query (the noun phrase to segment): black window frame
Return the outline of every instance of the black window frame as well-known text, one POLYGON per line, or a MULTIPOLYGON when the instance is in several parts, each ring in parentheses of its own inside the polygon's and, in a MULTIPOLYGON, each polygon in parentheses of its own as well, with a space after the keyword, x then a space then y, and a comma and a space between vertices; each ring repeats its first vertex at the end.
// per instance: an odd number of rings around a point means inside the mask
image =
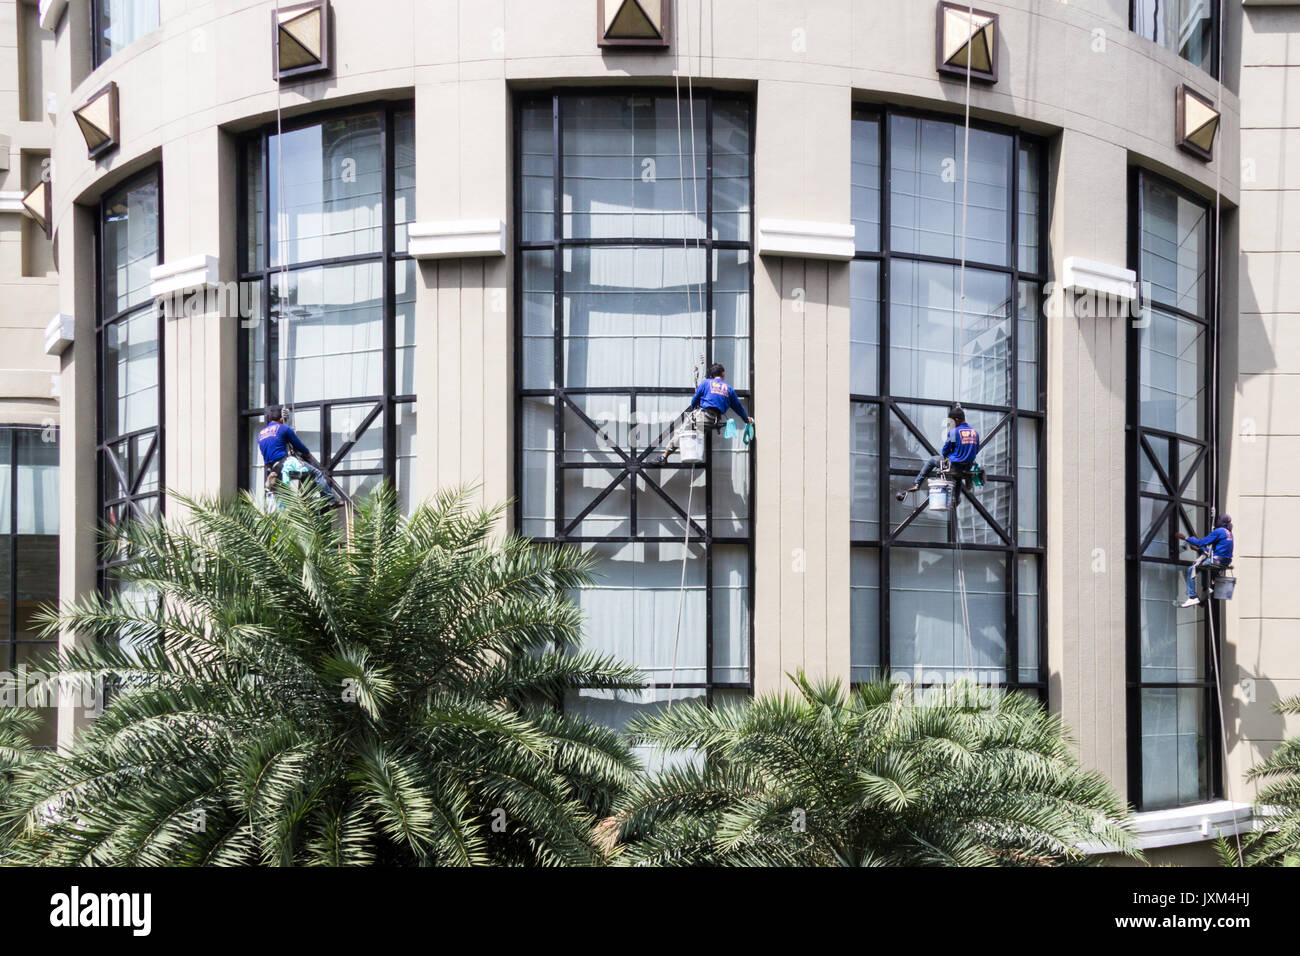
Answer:
POLYGON ((327 473, 337 478, 377 477, 397 488, 397 407, 415 408, 416 392, 397 394, 396 318, 396 270, 399 264, 416 260, 408 251, 395 250, 396 139, 395 116, 410 113, 414 119, 415 104, 412 99, 384 100, 313 112, 277 124, 273 120, 244 134, 239 141, 237 187, 237 255, 239 282, 260 282, 260 321, 272 323, 271 292, 275 276, 340 265, 380 264, 383 284, 382 372, 383 394, 294 402, 284 401, 278 394, 272 335, 265 339, 266 404, 250 406, 249 323, 241 319, 238 340, 238 488, 248 491, 253 457, 248 424, 264 418, 266 405, 282 402, 296 411, 320 410, 320 449, 311 449, 327 473), (330 121, 377 114, 382 120, 383 207, 380 251, 272 264, 270 186, 271 138, 330 121), (261 150, 262 178, 267 196, 263 211, 262 243, 265 254, 261 268, 249 268, 249 185, 247 173, 250 147, 255 142, 261 150), (383 459, 379 468, 335 469, 381 415, 383 459), (337 407, 354 407, 368 404, 372 406, 360 423, 337 448, 333 447, 332 410, 337 407))
MULTIPOLYGON (((1201 689, 1203 698, 1201 738, 1206 762, 1206 795, 1187 806, 1222 798, 1224 792, 1219 688, 1210 662, 1222 659, 1222 639, 1215 648, 1212 635, 1222 634, 1222 612, 1218 602, 1210 600, 1201 624, 1202 679, 1194 681, 1143 682, 1142 678, 1142 641, 1141 572, 1143 564, 1159 564, 1185 570, 1192 561, 1143 554, 1163 520, 1177 555, 1176 533, 1179 526, 1195 536, 1209 530, 1193 526, 1187 508, 1204 508, 1209 515, 1220 501, 1217 398, 1207 384, 1204 414, 1204 440, 1140 424, 1140 339, 1138 323, 1129 320, 1127 333, 1126 448, 1126 625, 1127 770, 1129 802, 1143 811, 1142 764, 1142 691, 1146 689, 1201 689), (1146 436, 1170 441, 1168 468, 1154 470, 1167 493, 1148 492, 1141 488, 1141 462, 1146 455, 1154 465, 1158 459, 1146 436), (1151 534, 1141 541, 1141 501, 1145 498, 1164 503, 1166 513, 1152 524, 1151 534), (1180 474, 1178 448, 1180 441, 1202 448, 1185 478, 1180 474), (1202 499, 1188 498, 1183 494, 1191 477, 1204 461, 1202 499)), ((1206 332, 1205 372, 1217 383, 1219 321, 1218 316, 1219 246, 1213 202, 1142 166, 1129 168, 1128 225, 1129 266, 1135 271, 1142 296, 1142 182, 1149 179, 1205 210, 1207 246, 1205 317, 1160 302, 1154 308, 1196 323, 1206 332)))
MULTIPOLYGON (((892 478, 916 476, 912 467, 891 467, 890 444, 891 416, 895 416, 932 455, 938 451, 900 406, 948 407, 949 399, 893 396, 890 392, 890 265, 893 260, 960 267, 960 260, 891 250, 890 117, 897 116, 962 125, 961 115, 874 103, 856 103, 852 111, 852 120, 872 118, 879 123, 880 206, 878 248, 874 251, 855 250, 854 261, 871 261, 879 265, 876 395, 850 393, 850 416, 857 405, 877 408, 877 526, 882 533, 875 539, 850 537, 850 549, 872 551, 878 555, 877 621, 873 622, 878 642, 877 674, 891 672, 890 558, 893 548, 996 553, 1006 555, 1006 674, 997 687, 1026 693, 1048 703, 1047 580, 1047 411, 1046 324, 1042 307, 1044 287, 1050 282, 1048 140, 1002 124, 971 120, 971 128, 1011 137, 1008 224, 1008 266, 966 260, 967 267, 1007 275, 1012 292, 1010 324, 1010 406, 962 402, 964 409, 988 412, 1001 417, 995 431, 1010 428, 1010 475, 987 474, 985 481, 1011 484, 1009 533, 999 545, 903 539, 899 537, 925 509, 925 504, 916 507, 896 529, 891 522, 892 478), (1037 422, 1037 545, 1020 545, 1018 530, 1019 498, 1016 489, 1019 454, 1019 421, 1025 419, 1037 422), (1031 143, 1036 147, 1040 194, 1037 214, 1038 272, 1020 269, 1020 144, 1031 143), (1035 313, 1039 324, 1036 339, 1037 389, 1035 409, 1020 409, 1019 307, 1022 281, 1038 286, 1035 313), (1021 680, 1020 627, 1020 557, 1036 557, 1038 614, 1036 639, 1038 654, 1037 681, 1021 680)), ((960 507, 975 507, 996 532, 999 526, 973 495, 959 494, 960 507)), ((958 507, 948 512, 948 535, 954 542, 958 507)), ((919 680, 917 686, 928 688, 936 684, 919 680)))
MULTIPOLYGON (((140 508, 140 501, 157 498, 156 515, 161 516, 166 513, 165 400, 165 352, 166 316, 160 302, 150 297, 135 305, 110 314, 106 312, 104 255, 107 200, 132 189, 151 178, 156 181, 158 210, 157 259, 162 262, 164 244, 164 183, 161 163, 155 163, 107 191, 96 206, 96 227, 94 231, 96 272, 96 470, 97 522, 102 530, 107 508, 120 505, 138 517, 149 517, 140 508), (108 327, 147 311, 152 312, 157 323, 158 381, 157 425, 107 437, 104 427, 104 385, 107 375, 104 337, 108 327), (152 433, 152 439, 138 460, 133 452, 125 474, 115 470, 115 476, 128 493, 106 500, 105 493, 109 462, 117 460, 111 445, 144 437, 152 433), (141 493, 136 491, 154 459, 157 463, 157 486, 155 490, 141 493)), ((128 562, 130 557, 120 554, 110 558, 108 541, 97 553, 97 588, 106 593, 112 569, 128 562)))
MULTIPOLYGON (((526 398, 551 399, 555 405, 554 492, 554 536, 531 536, 535 542, 558 544, 682 543, 682 535, 652 536, 636 534, 637 478, 657 486, 640 466, 656 447, 661 447, 686 412, 667 425, 643 453, 624 463, 624 472, 571 520, 565 518, 563 485, 564 471, 592 466, 564 461, 563 418, 566 407, 583 419, 588 418, 577 403, 568 401, 567 396, 610 394, 630 397, 630 412, 635 412, 637 395, 674 395, 689 403, 694 387, 565 388, 563 373, 563 250, 606 247, 682 247, 683 238, 564 238, 562 104, 567 97, 672 96, 672 87, 618 86, 610 87, 560 87, 518 94, 514 99, 512 157, 514 164, 512 205, 514 220, 512 277, 516 291, 523 288, 524 252, 547 251, 552 252, 555 380, 553 389, 524 388, 524 302, 520 291, 514 296, 514 487, 519 490, 512 504, 512 522, 516 532, 523 533, 524 407, 526 398), (522 235, 523 209, 522 115, 526 108, 549 102, 552 111, 553 223, 551 239, 526 241, 522 235), (565 523, 575 529, 580 520, 626 479, 632 493, 630 534, 590 536, 560 533, 565 523)), ((703 87, 692 92, 703 112, 706 179, 702 186, 707 208, 704 236, 685 240, 693 251, 698 245, 706 261, 705 323, 706 365, 713 360, 712 337, 714 328, 712 262, 715 249, 749 252, 749 313, 748 388, 736 390, 750 412, 754 413, 754 284, 756 268, 754 174, 756 111, 752 95, 703 87), (748 240, 714 240, 713 235, 713 105, 719 99, 744 103, 748 110, 748 152, 750 195, 748 240)), ((705 527, 685 516, 667 493, 659 489, 659 497, 690 522, 691 541, 705 546, 705 682, 673 681, 672 693, 703 690, 706 702, 712 706, 716 691, 754 692, 756 671, 754 601, 757 471, 755 453, 748 453, 749 481, 747 535, 741 536, 713 534, 713 435, 705 440, 705 527), (744 546, 747 552, 748 652, 749 680, 742 682, 714 681, 714 544, 744 546)), ((650 681, 644 686, 650 690, 669 690, 670 682, 650 681)), ((655 470, 682 470, 692 466, 668 462, 655 470)), ((619 464, 593 466, 615 471, 619 464)))
POLYGON ((1169 49, 1171 53, 1202 70, 1214 79, 1219 81, 1221 23, 1222 11, 1222 0, 1208 0, 1211 6, 1210 31, 1211 35, 1210 58, 1210 65, 1207 69, 1182 56, 1178 50, 1165 47, 1140 29, 1137 20, 1137 0, 1129 0, 1129 30, 1164 49, 1169 49))

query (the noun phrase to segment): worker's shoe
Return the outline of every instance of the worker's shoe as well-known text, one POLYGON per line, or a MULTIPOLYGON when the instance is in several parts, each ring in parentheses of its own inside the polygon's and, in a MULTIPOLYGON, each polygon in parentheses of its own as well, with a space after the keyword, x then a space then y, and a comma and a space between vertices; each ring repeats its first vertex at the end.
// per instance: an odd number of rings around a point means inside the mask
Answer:
POLYGON ((1179 606, 1182 608, 1187 608, 1199 605, 1201 601, 1199 597, 1189 597, 1179 606))
POLYGON ((904 491, 900 492, 896 495, 896 500, 900 502, 904 501, 906 499, 907 495, 918 491, 920 487, 915 485, 904 491))

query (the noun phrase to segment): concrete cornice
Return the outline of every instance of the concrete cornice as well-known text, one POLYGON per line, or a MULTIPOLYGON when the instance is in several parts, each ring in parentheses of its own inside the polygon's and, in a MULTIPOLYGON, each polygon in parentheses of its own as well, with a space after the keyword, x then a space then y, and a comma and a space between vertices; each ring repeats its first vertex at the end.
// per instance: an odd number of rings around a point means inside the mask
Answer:
POLYGON ((1096 293, 1129 301, 1137 298, 1136 273, 1132 270, 1078 257, 1066 257, 1063 264, 1062 279, 1065 290, 1075 292, 1096 293))
POLYGON ((431 259, 500 256, 506 255, 506 233, 504 221, 489 219, 483 220, 434 221, 413 223, 408 226, 409 252, 412 257, 418 259, 431 259))
POLYGON ((51 32, 55 31, 67 7, 69 0, 40 0, 38 9, 39 23, 42 28, 51 32))
POLYGON ((162 263, 150 269, 150 295, 156 299, 206 287, 215 287, 219 280, 219 259, 213 255, 200 254, 168 263, 162 263))
POLYGON ((796 220, 762 219, 758 221, 757 240, 758 254, 844 261, 851 260, 855 253, 855 227, 851 224, 796 220))
POLYGON ((59 355, 74 343, 75 316, 59 313, 52 317, 45 330, 45 354, 55 356, 59 355))

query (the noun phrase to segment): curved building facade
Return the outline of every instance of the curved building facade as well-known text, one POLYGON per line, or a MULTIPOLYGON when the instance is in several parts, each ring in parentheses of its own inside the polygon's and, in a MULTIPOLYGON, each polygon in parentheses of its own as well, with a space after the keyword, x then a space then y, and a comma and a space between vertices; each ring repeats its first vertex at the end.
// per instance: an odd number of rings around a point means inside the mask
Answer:
MULTIPOLYGON (((1106 774, 1140 811, 1145 845, 1195 853, 1208 829, 1250 825, 1246 769, 1286 734, 1269 702, 1294 692, 1300 659, 1278 636, 1300 613, 1285 589, 1296 437, 1283 410, 1300 369, 1286 347, 1288 157, 1288 37, 1300 33, 1300 5, 1185 4, 1176 18, 1151 0, 1013 0, 964 3, 718 0, 257 2, 247 0, 11 0, 0 7, 25 53, 1 116, 13 119, 3 192, 27 192, 47 168, 49 240, 31 213, 5 218, 4 282, 12 288, 0 426, 57 425, 59 596, 113 587, 116 556, 95 547, 96 529, 176 507, 166 493, 229 494, 262 481, 253 436, 268 402, 291 404, 298 432, 353 494, 390 479, 408 504, 451 484, 477 483, 486 501, 513 500, 513 529, 596 552, 601 578, 580 595, 590 644, 632 660, 648 674, 642 695, 578 694, 565 703, 616 725, 671 698, 720 700, 781 687, 796 668, 853 682, 883 671, 930 686, 968 678, 1038 696, 1069 724, 1084 762, 1106 774), (713 435, 702 467, 654 461, 707 365, 719 361, 758 428, 754 444, 713 435), (955 400, 982 434, 985 484, 947 514, 905 495, 955 400), (1225 511, 1238 519, 1237 597, 1205 608, 1176 608, 1189 558, 1176 533, 1201 534, 1225 511)), ((57 728, 66 744, 83 716, 67 708, 57 728)))

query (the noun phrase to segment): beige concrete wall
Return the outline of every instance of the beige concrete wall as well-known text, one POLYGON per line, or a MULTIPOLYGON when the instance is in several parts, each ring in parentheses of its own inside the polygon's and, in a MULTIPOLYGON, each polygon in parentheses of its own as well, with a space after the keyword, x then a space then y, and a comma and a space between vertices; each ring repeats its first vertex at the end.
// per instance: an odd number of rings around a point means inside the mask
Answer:
MULTIPOLYGON (((1048 442, 1047 490, 1048 594, 1046 603, 1049 639, 1050 701, 1072 729, 1084 763, 1104 771, 1123 793, 1127 780, 1125 564, 1126 445, 1127 319, 1076 307, 1075 297, 1058 291, 1049 301, 1047 322, 1048 442)), ((1095 135, 1066 129, 1056 146, 1053 166, 1050 238, 1053 267, 1059 283, 1064 258, 1072 255, 1118 265, 1127 263, 1126 150, 1095 135)))
POLYGON ((1223 423, 1225 454, 1229 457, 1227 506, 1236 523, 1238 585, 1227 628, 1229 645, 1225 671, 1234 697, 1226 711, 1233 769, 1238 773, 1271 751, 1284 736, 1300 733, 1300 719, 1279 717, 1271 707, 1279 699, 1300 694, 1300 603, 1294 583, 1300 567, 1300 419, 1295 412, 1300 396, 1300 294, 1300 236, 1295 215, 1300 201, 1300 7, 1247 7, 1243 31, 1241 86, 1244 105, 1241 136, 1242 184, 1240 217, 1239 312, 1233 338, 1239 368, 1230 417, 1223 423), (1249 702, 1241 680, 1253 682, 1254 703, 1249 702))
MULTIPOLYGON (((57 286, 50 241, 22 213, 0 212, 0 424, 32 424, 58 422, 57 382, 58 362, 44 353, 44 329, 55 312, 57 286)), ((37 184, 46 168, 41 162, 49 156, 53 126, 43 114, 42 104, 47 72, 52 71, 53 37, 35 26, 35 5, 12 0, 0 0, 0 138, 8 169, 0 171, 0 191, 22 194, 37 184)))

